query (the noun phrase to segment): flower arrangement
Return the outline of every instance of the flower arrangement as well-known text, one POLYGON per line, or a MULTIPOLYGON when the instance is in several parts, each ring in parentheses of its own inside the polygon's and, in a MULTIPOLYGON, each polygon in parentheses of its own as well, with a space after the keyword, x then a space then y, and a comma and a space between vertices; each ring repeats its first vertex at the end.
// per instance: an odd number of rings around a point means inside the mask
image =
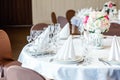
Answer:
POLYGON ((107 14, 117 14, 116 4, 114 2, 110 1, 108 2, 106 2, 103 7, 102 12, 107 12, 107 14))
POLYGON ((88 14, 90 15, 86 15, 83 22, 84 26, 84 30, 85 29, 90 32, 93 33, 100 31, 98 32, 100 33, 107 32, 108 31, 110 26, 110 22, 107 14, 106 14, 102 12, 97 11, 93 11, 88 14))

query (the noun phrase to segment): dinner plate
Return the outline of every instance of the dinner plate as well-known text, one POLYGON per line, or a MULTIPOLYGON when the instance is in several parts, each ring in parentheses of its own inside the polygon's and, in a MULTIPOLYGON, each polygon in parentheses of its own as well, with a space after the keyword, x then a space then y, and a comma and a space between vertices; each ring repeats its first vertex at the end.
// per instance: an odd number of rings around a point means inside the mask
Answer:
POLYGON ((83 57, 79 56, 76 56, 75 59, 70 59, 62 60, 54 59, 54 61, 59 63, 66 64, 73 64, 82 62, 84 60, 83 57))
POLYGON ((98 46, 94 47, 94 49, 98 49, 99 50, 104 48, 104 46, 96 47, 98 46))
POLYGON ((60 38, 60 40, 67 40, 69 38, 67 37, 65 38, 60 38))
POLYGON ((30 54, 28 55, 35 56, 42 56, 49 55, 53 55, 56 54, 52 51, 48 51, 40 52, 31 51, 28 49, 25 50, 30 54))

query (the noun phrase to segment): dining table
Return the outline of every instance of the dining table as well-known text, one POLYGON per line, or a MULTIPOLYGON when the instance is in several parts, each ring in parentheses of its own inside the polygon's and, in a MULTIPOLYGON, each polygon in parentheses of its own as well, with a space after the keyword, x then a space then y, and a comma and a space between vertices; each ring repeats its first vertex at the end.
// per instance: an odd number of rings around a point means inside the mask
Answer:
MULTIPOLYGON (((36 54, 36 52, 30 50, 33 46, 34 43, 32 42, 25 45, 22 50, 18 58, 18 62, 19 60, 22 64, 22 67, 25 67, 33 70, 37 72, 50 79, 59 80, 120 80, 120 64, 119 60, 118 62, 109 61, 108 59, 110 51, 113 38, 113 36, 103 35, 102 44, 102 48, 95 48, 90 45, 86 45, 86 53, 83 53, 83 47, 85 42, 82 37, 81 35, 72 35, 73 45, 75 50, 75 54, 78 56, 79 56, 80 60, 78 61, 77 59, 73 60, 60 60, 54 59, 54 57, 57 53, 40 54, 36 54)), ((60 39, 58 43, 59 43, 59 45, 58 49, 60 49, 63 45, 67 39, 60 39)), ((120 41, 120 37, 118 36, 117 37, 120 41)))

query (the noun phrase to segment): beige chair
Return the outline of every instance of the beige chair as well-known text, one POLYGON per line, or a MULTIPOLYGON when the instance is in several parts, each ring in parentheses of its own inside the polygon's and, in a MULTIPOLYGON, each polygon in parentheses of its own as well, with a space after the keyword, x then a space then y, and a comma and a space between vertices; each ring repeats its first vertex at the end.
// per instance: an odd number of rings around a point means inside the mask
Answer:
POLYGON ((61 29, 62 28, 68 23, 67 19, 63 16, 58 16, 57 21, 60 25, 61 29))
POLYGON ((51 19, 53 24, 56 24, 57 22, 57 18, 55 12, 52 12, 51 15, 51 19))
MULTIPOLYGON (((0 60, 7 59, 12 59, 12 51, 10 41, 8 36, 6 32, 2 30, 0 30, 0 60)), ((1 63, 1 62, 0 61, 0 63, 1 63)))
POLYGON ((38 23, 34 25, 33 25, 30 30, 32 31, 33 30, 42 30, 46 27, 48 27, 48 24, 46 23, 38 23))
POLYGON ((8 67, 6 71, 6 76, 7 74, 6 80, 46 80, 42 75, 30 69, 18 66, 12 66, 8 67))
POLYGON ((11 62, 13 64, 17 64, 18 62, 18 65, 21 65, 21 63, 17 61, 14 60, 13 57, 11 45, 9 38, 7 34, 4 30, 0 30, 0 64, 4 66, 7 65, 9 65, 10 67, 11 62), (9 64, 9 63, 10 63, 10 64, 9 64))
POLYGON ((6 67, 8 67, 12 65, 19 65, 20 67, 21 63, 19 62, 14 60, 12 54, 13 56, 12 52, 11 45, 9 38, 7 34, 4 30, 0 30, 0 64, 2 67, 2 74, 1 74, 3 78, 5 75, 5 73, 4 72, 6 67), (4 66, 4 71, 3 69, 4 66))

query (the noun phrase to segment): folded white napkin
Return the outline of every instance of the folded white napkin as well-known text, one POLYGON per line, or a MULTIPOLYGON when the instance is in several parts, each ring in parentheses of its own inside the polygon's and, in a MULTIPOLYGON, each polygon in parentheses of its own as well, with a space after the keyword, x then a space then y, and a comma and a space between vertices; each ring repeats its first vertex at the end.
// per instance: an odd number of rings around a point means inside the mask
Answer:
POLYGON ((71 34, 67 40, 60 49, 59 51, 58 49, 58 51, 54 58, 58 60, 64 60, 75 59, 75 53, 72 39, 72 38, 71 34))
POLYGON ((116 36, 113 37, 113 38, 111 47, 109 55, 109 61, 120 61, 120 43, 116 36))
MULTIPOLYGON (((49 39, 49 35, 50 27, 48 27, 44 32, 39 35, 37 39, 33 42, 33 46, 30 47, 31 50, 30 51, 32 50, 37 52, 44 52, 48 45, 49 39), (33 48, 34 49, 32 49, 32 48, 33 48)), ((36 52, 36 54, 37 54, 37 53, 36 52)))
POLYGON ((69 37, 70 33, 69 23, 67 23, 60 32, 59 34, 58 34, 60 39, 67 39, 69 37))

